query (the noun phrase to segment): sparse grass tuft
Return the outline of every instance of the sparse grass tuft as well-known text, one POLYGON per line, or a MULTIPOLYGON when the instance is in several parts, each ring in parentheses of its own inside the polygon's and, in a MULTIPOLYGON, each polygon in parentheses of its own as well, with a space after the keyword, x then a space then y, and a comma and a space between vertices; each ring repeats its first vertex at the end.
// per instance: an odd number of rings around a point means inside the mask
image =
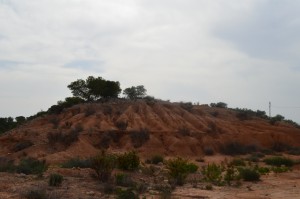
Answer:
POLYGON ((91 166, 91 160, 89 159, 80 159, 78 156, 77 158, 73 158, 65 162, 61 165, 63 169, 64 168, 90 168, 91 166))
POLYGON ((49 186, 60 186, 63 180, 63 176, 59 174, 51 174, 49 180, 49 186))
POLYGON ((15 144, 13 148, 13 151, 16 152, 20 151, 29 147, 33 145, 33 143, 29 140, 24 140, 22 141, 21 141, 15 144))
POLYGON ((136 148, 140 147, 150 139, 150 134, 148 129, 147 128, 143 128, 138 131, 131 131, 130 133, 130 137, 134 147, 136 148))

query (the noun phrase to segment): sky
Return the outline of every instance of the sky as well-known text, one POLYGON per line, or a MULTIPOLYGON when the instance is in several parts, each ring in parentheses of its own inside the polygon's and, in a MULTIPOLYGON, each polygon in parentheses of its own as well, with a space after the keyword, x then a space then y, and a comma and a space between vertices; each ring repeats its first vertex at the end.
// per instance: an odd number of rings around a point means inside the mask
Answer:
POLYGON ((85 79, 89 76, 100 76, 106 79, 120 82, 122 89, 132 86, 144 85, 150 95, 164 100, 206 103, 225 101, 231 108, 244 108, 264 110, 268 113, 269 103, 272 102, 272 116, 279 114, 300 123, 299 87, 300 83, 300 1, 292 0, 133 0, 0 0, 0 117, 15 116, 30 116, 42 110, 46 110, 58 101, 72 95, 67 87, 69 83, 78 79, 85 79))

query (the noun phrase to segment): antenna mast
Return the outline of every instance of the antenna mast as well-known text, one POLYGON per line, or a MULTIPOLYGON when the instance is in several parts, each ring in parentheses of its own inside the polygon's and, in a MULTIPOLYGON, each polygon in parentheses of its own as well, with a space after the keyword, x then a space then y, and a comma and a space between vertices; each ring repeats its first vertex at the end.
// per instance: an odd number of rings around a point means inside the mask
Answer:
POLYGON ((271 119, 271 102, 269 102, 269 116, 271 119))

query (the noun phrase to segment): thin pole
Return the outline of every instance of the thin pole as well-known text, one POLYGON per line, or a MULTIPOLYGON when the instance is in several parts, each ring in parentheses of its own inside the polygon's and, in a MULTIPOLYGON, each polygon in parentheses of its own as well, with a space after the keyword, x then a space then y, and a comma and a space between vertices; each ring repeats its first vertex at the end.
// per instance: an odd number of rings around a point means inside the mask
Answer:
POLYGON ((269 116, 271 119, 271 102, 269 102, 269 116))

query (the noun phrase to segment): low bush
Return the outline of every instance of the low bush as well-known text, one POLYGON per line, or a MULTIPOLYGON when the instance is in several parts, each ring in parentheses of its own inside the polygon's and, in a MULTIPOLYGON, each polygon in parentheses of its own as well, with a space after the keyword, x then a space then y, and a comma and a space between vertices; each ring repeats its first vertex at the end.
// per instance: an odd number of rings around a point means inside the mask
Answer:
POLYGON ((274 142, 271 148, 271 150, 275 151, 276 152, 281 152, 288 151, 291 147, 288 145, 279 141, 275 141, 277 142, 274 142))
POLYGON ((15 169, 14 161, 9 159, 5 157, 0 157, 0 172, 14 172, 16 168, 15 169))
POLYGON ((295 155, 300 155, 300 148, 298 147, 291 147, 288 152, 288 154, 295 155))
POLYGON ((59 174, 53 173, 55 174, 51 174, 49 178, 49 186, 59 186, 61 185, 63 180, 63 176, 59 174))
POLYGON ((48 143, 51 145, 56 144, 54 143, 60 142, 62 141, 64 137, 61 131, 59 131, 55 133, 53 132, 48 132, 47 135, 48 143))
POLYGON ((21 141, 15 144, 13 148, 13 151, 16 152, 20 151, 29 147, 33 145, 33 143, 29 140, 24 140, 22 141, 21 141))
POLYGON ((51 117, 49 120, 50 123, 53 124, 53 128, 56 128, 54 129, 58 128, 60 121, 58 117, 54 116, 55 117, 51 117))
POLYGON ((69 146, 73 143, 78 140, 80 130, 79 132, 79 129, 73 128, 75 129, 71 129, 71 131, 67 134, 64 135, 62 140, 61 141, 65 146, 69 146))
POLYGON ((191 132, 190 133, 190 129, 189 129, 185 126, 181 126, 183 127, 180 127, 177 131, 178 134, 184 136, 190 136, 191 132))
POLYGON ((293 160, 290 159, 285 157, 275 156, 273 157, 272 157, 264 159, 264 162, 268 165, 276 166, 279 167, 283 165, 289 167, 293 166, 294 164, 293 160))
POLYGON ((271 118, 270 119, 270 123, 271 125, 275 125, 276 123, 281 121, 284 120, 284 116, 280 115, 277 115, 271 118))
POLYGON ((269 173, 270 173, 271 169, 268 167, 259 167, 255 168, 257 172, 261 174, 261 175, 265 175, 269 173))
POLYGON ((257 152, 259 153, 254 153, 252 154, 248 157, 247 158, 248 161, 253 162, 259 162, 261 158, 263 158, 265 155, 262 153, 257 152))
POLYGON ((135 170, 139 167, 140 163, 140 159, 136 152, 133 151, 118 155, 118 166, 120 169, 127 170, 135 170))
POLYGON ((213 190, 213 186, 211 184, 207 184, 206 186, 205 184, 205 190, 213 190))
POLYGON ((139 199, 138 195, 134 193, 136 192, 133 191, 133 189, 129 189, 123 190, 124 189, 119 189, 119 191, 118 189, 116 193, 117 197, 115 198, 120 199, 139 199))
POLYGON ((275 173, 282 173, 292 170, 288 167, 284 166, 279 166, 281 167, 272 167, 271 170, 275 173))
POLYGON ((48 143, 52 145, 57 143, 61 143, 65 145, 65 146, 69 146, 74 142, 78 140, 79 134, 83 129, 81 125, 76 125, 75 128, 71 129, 69 133, 62 133, 61 131, 55 132, 49 132, 47 135, 48 143))
POLYGON ((210 182, 217 185, 221 185, 222 183, 222 177, 223 167, 214 163, 210 164, 206 165, 208 166, 203 166, 202 168, 202 172, 204 179, 206 182, 210 182))
POLYGON ((203 151, 205 155, 210 156, 214 155, 214 149, 210 147, 204 147, 203 151))
POLYGON ((174 180, 175 180, 175 184, 182 186, 183 185, 186 178, 189 173, 194 173, 198 170, 198 166, 192 163, 188 162, 188 160, 178 157, 178 158, 168 160, 166 163, 166 166, 169 172, 168 172, 170 177, 174 180))
POLYGON ((115 179, 116 185, 126 187, 130 187, 134 186, 135 183, 133 181, 131 177, 127 174, 122 173, 119 173, 115 174, 115 179))
POLYGON ((150 139, 150 134, 148 129, 147 128, 143 128, 138 131, 131 131, 130 134, 131 141, 134 147, 136 148, 140 147, 150 139))
POLYGON ((164 157, 160 155, 155 155, 151 157, 150 162, 150 163, 155 164, 162 163, 164 161, 164 157))
POLYGON ((239 158, 236 158, 232 160, 229 164, 231 166, 246 166, 246 164, 244 160, 239 158))
POLYGON ((254 152, 256 152, 258 149, 256 145, 244 145, 238 142, 229 142, 222 146, 221 147, 221 153, 225 154, 226 155, 242 155, 254 152))
POLYGON ((47 196, 46 188, 42 187, 33 187, 35 188, 31 188, 25 191, 26 192, 22 194, 23 196, 23 198, 30 199, 48 199, 48 194, 47 196))
POLYGON ((190 112, 193 108, 193 104, 190 102, 180 102, 180 107, 184 109, 185 109, 185 110, 190 112))
POLYGON ((241 170, 240 168, 240 172, 241 178, 245 181, 258 181, 260 180, 260 176, 259 172, 258 172, 254 169, 246 168, 242 168, 241 170))
POLYGON ((108 154, 104 151, 102 151, 102 153, 92 158, 91 159, 91 168, 95 171, 98 178, 101 182, 106 182, 110 179, 111 175, 112 172, 115 167, 116 163, 116 158, 115 156, 111 154, 108 154))
POLYGON ((86 117, 90 116, 96 113, 95 107, 91 105, 89 105, 85 108, 84 112, 86 117))
POLYGON ((115 125, 119 130, 124 131, 127 129, 128 125, 128 121, 119 121, 115 122, 115 125))
POLYGON ((226 168, 224 177, 224 181, 229 185, 231 185, 232 181, 236 181, 240 180, 240 174, 237 168, 233 166, 230 166, 226 168))
POLYGON ((74 158, 73 158, 65 162, 60 166, 63 168, 90 168, 91 166, 91 160, 89 159, 81 159, 78 157, 74 158))
POLYGON ((19 164, 16 168, 16 172, 18 173, 31 174, 35 174, 40 175, 45 171, 46 171, 48 167, 45 161, 40 161, 36 159, 32 158, 28 157, 30 158, 21 159, 20 163, 19 164))
POLYGON ((212 107, 223 108, 227 108, 227 104, 223 102, 220 102, 216 103, 211 103, 210 106, 212 107))

